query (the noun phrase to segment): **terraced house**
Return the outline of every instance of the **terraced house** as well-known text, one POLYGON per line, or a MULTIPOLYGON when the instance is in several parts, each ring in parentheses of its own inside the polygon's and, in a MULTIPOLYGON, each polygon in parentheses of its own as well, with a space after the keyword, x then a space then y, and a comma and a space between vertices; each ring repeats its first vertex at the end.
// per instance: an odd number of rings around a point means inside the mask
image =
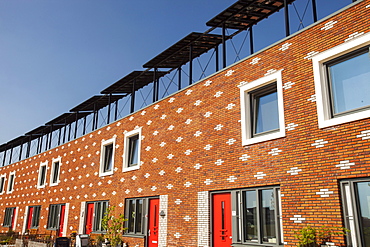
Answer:
MULTIPOLYGON (((77 107, 33 131, 0 146, 3 165, 0 169, 0 231, 6 232, 10 229, 22 233, 29 229, 66 237, 72 232, 94 234, 105 233, 100 221, 107 207, 114 205, 128 220, 123 239, 130 246, 295 246, 299 243, 295 237, 296 231, 308 225, 315 227, 345 227, 351 231, 345 236, 334 236, 329 240, 335 245, 370 246, 370 31, 370 0, 351 2, 346 7, 279 41, 229 66, 222 66, 213 74, 178 90, 170 95, 159 99, 159 79, 168 73, 179 72, 184 64, 212 49, 225 46, 225 41, 231 39, 231 35, 206 33, 192 33, 144 65, 145 71, 135 71, 77 107), (153 85, 153 103, 141 109, 134 109, 135 91, 153 85), (113 104, 124 97, 132 98, 131 112, 120 119, 113 104), (102 127, 98 127, 98 110, 108 106, 108 122, 102 127), (92 121, 92 129, 77 130, 77 122, 85 124, 89 116, 92 121)), ((273 0, 239 0, 207 23, 213 31, 218 28, 251 31, 254 24, 295 1, 273 0)))

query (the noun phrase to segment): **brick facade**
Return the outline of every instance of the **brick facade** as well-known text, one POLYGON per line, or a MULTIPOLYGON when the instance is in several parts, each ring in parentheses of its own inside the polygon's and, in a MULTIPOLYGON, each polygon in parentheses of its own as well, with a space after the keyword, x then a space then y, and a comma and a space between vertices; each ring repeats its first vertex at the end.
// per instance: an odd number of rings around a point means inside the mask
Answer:
MULTIPOLYGON (((207 246, 211 244, 210 191, 278 185, 281 191, 281 205, 284 242, 287 246, 296 246, 295 231, 306 225, 321 226, 344 226, 339 181, 343 179, 370 177, 370 144, 369 139, 370 119, 363 119, 326 128, 318 128, 313 70, 311 57, 345 42, 349 38, 369 31, 370 21, 370 0, 362 1, 304 30, 209 77, 133 114, 75 140, 33 157, 1 168, 0 175, 15 172, 14 192, 0 194, 0 212, 5 212, 6 207, 17 207, 17 217, 15 231, 21 232, 25 219, 26 206, 41 205, 39 232, 46 232, 49 204, 69 203, 66 234, 84 231, 81 221, 84 202, 106 200, 124 212, 126 198, 145 197, 160 197, 160 210, 165 210, 166 216, 160 220, 160 246, 207 246), (280 69, 282 74, 285 130, 285 137, 245 146, 241 143, 241 109, 239 85, 243 82, 252 82, 280 69), (122 172, 124 144, 124 133, 141 127, 141 169, 122 172), (114 175, 99 177, 101 142, 115 137, 114 175), (52 160, 61 157, 60 183, 55 186, 49 186, 52 160), (46 188, 37 188, 40 162, 48 162, 46 188)), ((124 237, 130 246, 144 246, 144 238, 124 237)), ((335 237, 336 246, 345 242, 341 237, 335 237)), ((5 232, 9 229, 0 226, 0 231, 5 232)), ((0 213, 0 223, 5 215, 0 213)))

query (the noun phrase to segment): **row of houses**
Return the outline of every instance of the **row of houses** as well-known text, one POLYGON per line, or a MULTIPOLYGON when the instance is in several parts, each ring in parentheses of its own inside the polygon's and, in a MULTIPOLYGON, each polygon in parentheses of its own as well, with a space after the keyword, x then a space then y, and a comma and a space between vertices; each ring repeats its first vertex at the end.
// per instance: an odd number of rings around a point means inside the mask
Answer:
POLYGON ((345 8, 282 40, 204 79, 125 117, 52 149, 0 168, 0 219, 2 232, 13 231, 24 233, 29 229, 60 236, 69 236, 72 232, 91 234, 105 233, 100 222, 107 207, 116 206, 117 213, 125 213, 127 230, 123 235, 124 241, 130 246, 294 246, 298 245, 297 231, 307 226, 336 228, 345 227, 351 231, 345 236, 334 236, 329 240, 335 245, 370 246, 370 101, 368 95, 370 91, 370 0, 353 2, 345 8))

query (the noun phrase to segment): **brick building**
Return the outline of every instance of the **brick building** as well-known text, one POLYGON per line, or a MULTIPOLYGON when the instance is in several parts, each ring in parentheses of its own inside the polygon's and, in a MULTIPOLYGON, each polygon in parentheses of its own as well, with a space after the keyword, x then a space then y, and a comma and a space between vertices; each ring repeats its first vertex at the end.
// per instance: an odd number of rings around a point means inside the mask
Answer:
POLYGON ((370 246, 370 121, 369 117, 370 67, 369 53, 370 41, 370 0, 363 0, 354 3, 326 18, 204 79, 123 118, 49 150, 0 168, 0 212, 1 231, 6 232, 9 228, 21 233, 33 228, 41 232, 58 231, 61 236, 67 236, 73 231, 80 233, 102 233, 100 219, 108 205, 115 205, 128 219, 124 240, 130 246, 232 246, 296 246, 295 232, 305 226, 346 227, 352 231, 345 237, 337 236, 332 239, 335 245, 370 246))

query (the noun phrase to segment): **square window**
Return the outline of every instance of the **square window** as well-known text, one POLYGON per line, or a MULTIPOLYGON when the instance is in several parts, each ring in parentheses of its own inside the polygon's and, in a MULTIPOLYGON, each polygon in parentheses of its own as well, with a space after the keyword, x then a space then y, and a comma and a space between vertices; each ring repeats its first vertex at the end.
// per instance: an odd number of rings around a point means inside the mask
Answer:
POLYGON ((5 213, 3 223, 3 227, 7 227, 12 228, 15 226, 16 211, 16 207, 9 207, 5 209, 5 213))
POLYGON ((240 86, 241 99, 242 139, 243 146, 278 138, 285 136, 284 115, 281 70, 274 73, 249 83, 240 86))
POLYGON ((112 175, 114 170, 114 164, 115 138, 112 138, 112 139, 105 141, 102 142, 101 152, 100 169, 100 176, 112 175))
POLYGON ((5 190, 5 187, 6 175, 4 174, 0 176, 0 194, 3 194, 5 190))
POLYGON ((12 193, 14 189, 15 177, 15 172, 11 172, 9 176, 7 191, 7 193, 12 193))
MULTIPOLYGON (((145 236, 148 238, 148 242, 158 241, 158 232, 160 231, 159 227, 159 215, 162 210, 160 208, 160 199, 157 197, 145 197, 143 198, 134 198, 126 199, 125 204, 125 217, 127 220, 125 224, 126 229, 125 234, 130 235, 134 235, 145 236)), ((160 216, 161 218, 166 216, 160 216)))
POLYGON ((58 235, 64 231, 65 216, 66 210, 66 204, 53 204, 49 206, 49 210, 47 226, 47 230, 53 230, 58 231, 58 235))
POLYGON ((364 178, 360 179, 354 179, 341 181, 341 188, 342 198, 343 212, 345 227, 351 231, 346 234, 347 242, 347 246, 369 246, 370 244, 369 220, 370 216, 369 212, 370 206, 370 178, 364 178))
POLYGON ((88 202, 86 205, 86 211, 87 211, 86 215, 86 219, 85 226, 86 226, 85 231, 86 234, 95 233, 103 233, 107 231, 102 227, 102 223, 101 222, 107 209, 109 206, 109 201, 96 201, 94 202, 88 202))
POLYGON ((316 97, 319 128, 322 128, 353 121, 370 117, 370 100, 367 92, 370 92, 370 85, 369 81, 370 75, 370 34, 364 34, 364 35, 323 52, 317 55, 312 58, 315 84, 316 97))
POLYGON ((47 162, 43 162, 41 163, 40 164, 38 177, 38 181, 37 188, 44 188, 46 185, 47 166, 47 162))
POLYGON ((29 207, 28 208, 28 212, 27 220, 26 229, 38 229, 39 225, 40 216, 41 206, 31 206, 29 207))
POLYGON ((124 147, 124 162, 123 171, 128 171, 132 170, 139 169, 140 165, 140 160, 141 138, 141 128, 129 132, 125 134, 124 147))
POLYGON ((59 183, 60 169, 61 162, 61 158, 56 158, 58 159, 54 159, 52 163, 52 167, 50 177, 50 186, 54 186, 58 184, 59 183))

